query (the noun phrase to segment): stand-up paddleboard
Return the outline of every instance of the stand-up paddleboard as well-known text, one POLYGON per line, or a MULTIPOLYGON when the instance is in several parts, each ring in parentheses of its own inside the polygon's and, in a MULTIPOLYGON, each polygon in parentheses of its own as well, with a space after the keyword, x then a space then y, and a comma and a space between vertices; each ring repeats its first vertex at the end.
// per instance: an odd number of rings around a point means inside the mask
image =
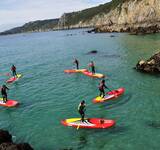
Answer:
POLYGON ((3 98, 0 98, 0 106, 10 107, 14 107, 18 105, 19 104, 18 101, 12 100, 7 100, 7 102, 5 103, 3 102, 3 98))
POLYGON ((97 78, 104 78, 105 76, 105 75, 98 73, 94 73, 93 75, 93 73, 88 71, 84 71, 83 74, 90 77, 97 78))
POLYGON ((5 82, 10 83, 11 83, 16 81, 23 76, 21 75, 23 74, 17 74, 17 77, 12 77, 5 82))
POLYGON ((124 88, 120 88, 109 92, 107 92, 107 94, 104 98, 99 96, 93 99, 93 103, 100 103, 110 100, 115 99, 122 95, 124 93, 125 89, 124 88))
POLYGON ((87 69, 72 69, 68 70, 64 70, 65 73, 81 73, 87 71, 87 69))
POLYGON ((83 128, 98 129, 104 129, 109 128, 115 125, 115 121, 114 120, 110 120, 98 118, 89 118, 84 120, 84 122, 81 121, 81 118, 72 118, 70 119, 66 119, 61 121, 61 123, 65 126, 70 126, 76 128, 83 128))

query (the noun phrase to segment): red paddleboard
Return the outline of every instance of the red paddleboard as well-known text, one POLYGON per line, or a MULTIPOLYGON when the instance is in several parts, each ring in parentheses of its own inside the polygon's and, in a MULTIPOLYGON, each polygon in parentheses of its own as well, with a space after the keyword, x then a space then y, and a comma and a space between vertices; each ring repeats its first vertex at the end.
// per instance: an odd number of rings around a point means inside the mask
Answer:
POLYGON ((65 73, 81 73, 85 71, 87 71, 87 69, 71 69, 69 70, 64 70, 65 73))
POLYGON ((99 73, 95 73, 93 74, 92 72, 86 71, 82 73, 84 74, 84 75, 95 78, 104 78, 106 76, 104 75, 99 73))
POLYGON ((98 118, 91 118, 85 119, 84 123, 83 121, 82 123, 81 118, 72 118, 70 119, 66 119, 61 121, 61 123, 65 126, 70 126, 78 129, 79 128, 83 128, 98 129, 104 129, 109 128, 115 125, 115 121, 114 120, 110 120, 98 118))
POLYGON ((107 92, 107 95, 103 98, 99 96, 93 99, 93 103, 100 103, 110 100, 115 99, 122 95, 125 91, 125 89, 124 88, 120 88, 109 92, 107 92))
POLYGON ((18 105, 19 104, 18 101, 12 100, 8 100, 6 101, 8 102, 4 103, 2 98, 0 98, 0 106, 10 107, 14 107, 18 105))
POLYGON ((17 74, 17 77, 12 77, 5 82, 10 83, 17 81, 21 76, 22 78, 22 75, 21 74, 17 74))

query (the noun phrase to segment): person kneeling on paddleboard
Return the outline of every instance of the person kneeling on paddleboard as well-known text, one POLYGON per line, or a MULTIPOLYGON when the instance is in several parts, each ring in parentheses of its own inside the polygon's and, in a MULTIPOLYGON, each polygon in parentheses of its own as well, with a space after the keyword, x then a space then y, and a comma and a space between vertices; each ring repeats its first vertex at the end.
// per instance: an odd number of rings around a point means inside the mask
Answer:
POLYGON ((85 110, 85 106, 86 107, 84 99, 79 105, 78 107, 78 111, 81 116, 82 123, 83 121, 84 123, 85 112, 84 114, 85 110))
POLYGON ((93 61, 91 61, 91 64, 90 62, 89 67, 91 67, 91 70, 92 74, 95 74, 95 66, 93 61))
POLYGON ((76 68, 79 69, 79 61, 76 59, 75 58, 73 63, 76 64, 76 68))
POLYGON ((104 88, 110 89, 105 85, 105 80, 104 79, 100 82, 99 86, 99 90, 100 92, 99 96, 104 98, 105 94, 104 88))
POLYGON ((17 75, 16 71, 16 67, 13 65, 12 64, 11 70, 14 77, 18 76, 17 75))
POLYGON ((6 103, 7 101, 7 94, 6 90, 10 90, 9 89, 6 85, 3 85, 1 89, 1 93, 3 98, 3 102, 6 103))

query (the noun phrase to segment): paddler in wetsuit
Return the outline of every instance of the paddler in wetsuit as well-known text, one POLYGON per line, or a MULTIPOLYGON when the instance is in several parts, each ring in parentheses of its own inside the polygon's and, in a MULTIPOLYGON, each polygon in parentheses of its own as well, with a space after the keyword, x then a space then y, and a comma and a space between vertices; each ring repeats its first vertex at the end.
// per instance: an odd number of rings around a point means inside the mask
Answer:
POLYGON ((79 62, 76 58, 73 63, 76 64, 77 71, 79 68, 79 62))
POLYGON ((11 70, 14 77, 17 77, 16 68, 14 65, 12 65, 11 70))
POLYGON ((84 100, 79 104, 78 109, 78 111, 81 116, 81 121, 84 122, 85 113, 85 109, 86 105, 85 106, 85 101, 84 100))
POLYGON ((103 79, 100 83, 98 88, 99 88, 100 93, 99 96, 104 98, 105 94, 104 88, 105 89, 106 87, 108 90, 108 88, 105 84, 105 80, 103 79))
POLYGON ((9 90, 9 88, 5 85, 3 85, 1 89, 1 93, 3 98, 3 102, 6 103, 8 99, 7 98, 7 90, 9 90))
POLYGON ((91 64, 90 62, 89 67, 91 67, 91 70, 92 74, 95 74, 95 66, 93 61, 91 61, 91 64))

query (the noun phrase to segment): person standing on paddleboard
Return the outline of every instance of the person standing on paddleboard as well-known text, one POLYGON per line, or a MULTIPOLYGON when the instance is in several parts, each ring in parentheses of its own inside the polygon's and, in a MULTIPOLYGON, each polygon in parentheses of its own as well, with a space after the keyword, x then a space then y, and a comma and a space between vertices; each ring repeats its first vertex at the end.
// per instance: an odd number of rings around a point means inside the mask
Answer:
POLYGON ((3 98, 3 102, 6 103, 8 99, 7 98, 7 90, 9 90, 9 88, 5 85, 3 85, 1 89, 1 93, 3 98))
POLYGON ((86 105, 85 106, 85 101, 84 100, 79 104, 78 109, 78 111, 81 116, 81 121, 84 122, 85 113, 85 109, 86 105))
POLYGON ((91 61, 91 64, 90 62, 89 67, 91 67, 91 70, 92 74, 95 74, 95 66, 93 61, 91 61))
POLYGON ((105 84, 105 80, 103 79, 100 83, 98 88, 99 88, 100 93, 99 96, 104 98, 105 94, 104 88, 105 89, 106 87, 108 90, 108 88, 105 84))
POLYGON ((11 68, 12 74, 15 78, 17 76, 16 69, 16 68, 13 64, 11 68))
POLYGON ((76 64, 77 71, 79 68, 79 61, 76 59, 75 58, 73 63, 76 64))

